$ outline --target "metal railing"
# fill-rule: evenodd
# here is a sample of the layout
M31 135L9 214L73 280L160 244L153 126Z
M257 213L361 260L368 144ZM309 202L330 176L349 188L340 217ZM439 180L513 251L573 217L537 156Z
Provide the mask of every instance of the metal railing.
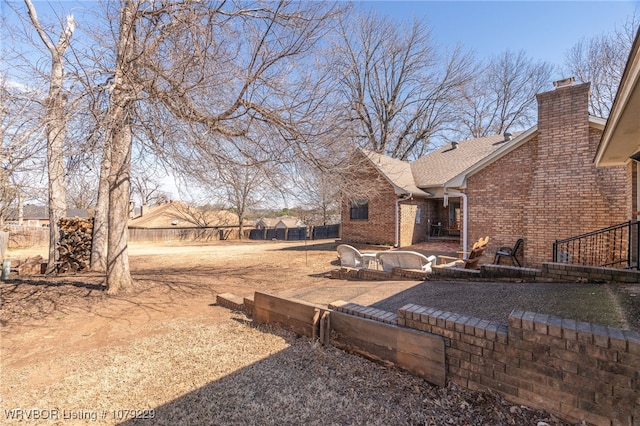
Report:
M638 254L640 250L640 230L639 223L630 221L562 240L556 240L553 246L553 262L591 266L633 269L638 269Z

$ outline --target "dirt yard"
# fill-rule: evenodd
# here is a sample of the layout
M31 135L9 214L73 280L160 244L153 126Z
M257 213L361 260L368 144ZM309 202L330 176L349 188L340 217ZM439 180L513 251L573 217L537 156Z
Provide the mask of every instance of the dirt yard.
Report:
M53 278L15 278L2 283L0 407L1 424L236 424L404 424L509 425L564 424L547 414L505 402L496 396L457 389L454 385L439 389L413 376L276 329L255 326L243 315L215 305L215 294L230 292L243 297L260 291L296 296L318 304L343 299L365 304L381 303L416 286L417 282L350 282L326 279L326 274L335 267L335 242L241 242L225 241L208 244L131 244L130 253L131 267L137 286L134 292L115 297L106 297L99 275L82 274ZM46 252L45 248L9 251L9 256L15 259Z

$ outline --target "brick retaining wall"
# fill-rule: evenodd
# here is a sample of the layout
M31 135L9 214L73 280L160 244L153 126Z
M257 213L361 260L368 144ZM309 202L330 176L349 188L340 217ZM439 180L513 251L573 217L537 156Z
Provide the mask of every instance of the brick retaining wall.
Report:
M398 310L398 325L409 327L443 336L445 340L448 379L462 386L476 390L492 390L500 393L513 402L543 409L570 421L584 421L596 425L640 425L640 333L569 320L553 316L513 310L506 325L416 305L407 305Z
M616 268L593 267L580 265L557 263L543 263L542 272L545 277L557 281L568 282L584 280L591 282L617 282L636 283L640 282L640 271Z
M404 270L397 268L391 273L370 269L343 269L331 271L330 277L336 279L384 280L397 280L401 279L420 280L448 280L497 281L504 280L508 281L541 282L603 282L640 283L640 271L616 268L607 268L548 262L543 264L541 269L488 264L482 265L479 270L475 270L452 267L434 267L432 273L426 273L422 271Z

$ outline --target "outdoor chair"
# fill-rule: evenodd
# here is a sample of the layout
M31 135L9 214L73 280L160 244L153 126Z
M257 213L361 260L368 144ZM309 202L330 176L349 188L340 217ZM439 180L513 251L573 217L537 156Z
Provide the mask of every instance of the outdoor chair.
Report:
M494 260L494 264L499 264L501 258L504 257L510 258L513 264L521 267L522 265L518 259L518 253L520 249L524 242L522 238L521 238L516 241L513 247L505 246L498 248L496 252Z
M376 256L378 262L382 267L383 271L388 272L392 272L394 268L419 270L430 273L432 264L437 258L433 255L428 257L420 253L413 251L391 250L390 251L378 252Z
M368 268L371 262L377 262L375 253L362 253L354 247L346 244L342 244L337 246L338 258L339 258L341 267L357 269Z
M456 220L457 221L452 221L447 228L447 234L450 235L460 235L460 222Z
M440 263L437 267L457 267L465 269L478 269L478 264L481 257L483 255L489 241L489 236L484 238L481 238L473 244L470 252L458 252L459 257L458 258L442 255L438 256Z

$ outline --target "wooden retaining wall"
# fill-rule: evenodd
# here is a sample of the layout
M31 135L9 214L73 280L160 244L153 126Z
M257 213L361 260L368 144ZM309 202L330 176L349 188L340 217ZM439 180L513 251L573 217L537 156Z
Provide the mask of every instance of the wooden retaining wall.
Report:
M328 309L299 300L282 298L264 293L256 292L254 296L254 302L252 310L253 314L253 321L257 323L270 324L275 324L301 335L313 338L320 338L320 321L324 313L328 311ZM323 332L321 340L325 340Z
M398 366L430 382L441 386L445 385L445 353L444 340L439 336L371 319L321 307L301 301L282 298L264 293L256 292L254 297L253 312L253 320L258 323L268 323L277 324L284 328L302 335L318 339L325 344L329 344L348 351L359 354L373 360ZM335 302L339 305L343 305L347 302Z
M445 386L445 348L443 339L439 336L347 314L335 311L329 314L329 344L380 362L392 364L408 371L415 375L423 378L431 383L441 386Z

